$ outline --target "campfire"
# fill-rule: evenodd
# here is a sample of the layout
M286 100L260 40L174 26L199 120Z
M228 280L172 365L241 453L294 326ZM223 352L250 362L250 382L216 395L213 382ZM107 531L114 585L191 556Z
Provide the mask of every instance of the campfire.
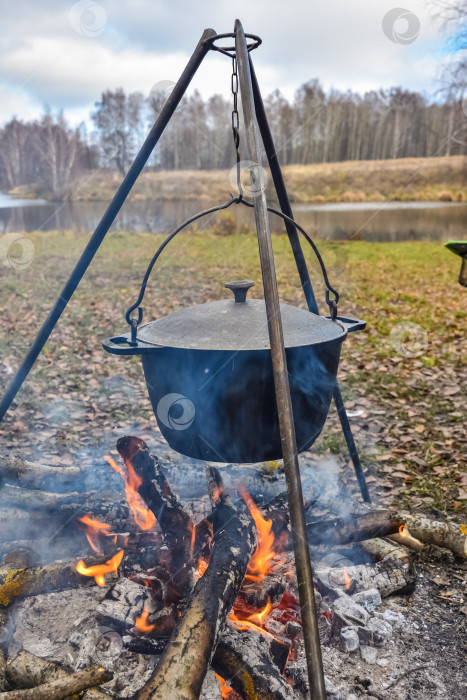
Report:
M30 534L30 539L0 544L3 560L0 572L0 603L4 622L2 642L9 655L4 670L4 697L59 698L103 683L102 690L89 690L84 698L132 697L144 698L173 697L230 698L261 698L304 698L308 690L301 621L286 495L281 491L271 498L265 471L262 491L255 482L248 491L246 471L259 483L257 470L206 466L206 497L180 500L168 479L178 480L172 464L164 465L138 437L123 437L117 443L119 458L106 457L107 479L120 484L120 491L97 494L85 490L80 470L54 470L57 493L23 488L32 481L40 488L50 487L48 468L11 459L6 464L6 481L1 492L12 516L20 496L36 500L34 512L41 520L44 510L57 530L45 553L40 530ZM319 473L305 486L308 533L313 555L320 637L323 648L371 659L404 626L401 614L388 610L378 613L391 593L410 593L416 580L412 554L424 545L412 535L448 548L465 557L465 534L458 528L362 504L358 506L342 486ZM59 622L71 626L66 647L73 651L60 663L50 661L50 648L32 643L26 619L36 619L42 605L50 619L59 604L68 605L78 624ZM42 548L42 562L31 561ZM60 542L63 560L56 560Z

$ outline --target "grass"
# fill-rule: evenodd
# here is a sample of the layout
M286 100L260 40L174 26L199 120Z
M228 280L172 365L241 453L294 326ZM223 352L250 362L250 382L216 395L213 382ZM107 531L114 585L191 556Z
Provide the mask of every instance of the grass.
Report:
M283 168L285 181L292 201L323 203L327 202L392 201L467 201L466 157L460 156L447 156L434 158L409 158L388 160L352 161L307 165L290 165ZM135 201L157 198L163 200L196 199L210 201L227 198L232 188L229 178L229 171L180 171L154 172L144 171L133 188L130 198ZM74 200L93 201L107 201L111 199L122 179L118 173L102 169L97 171L87 171L71 185L69 197ZM16 197L27 198L43 196L37 185L16 187L12 192ZM272 181L267 169L268 194L272 196Z
M319 248L328 267L330 280L341 291L341 313L367 319L367 330L350 336L343 347L339 377L349 410L364 408L364 417L351 419L365 464L386 492L400 503L424 505L467 514L467 482L465 401L466 365L462 351L466 327L465 291L457 283L459 260L440 244L428 242L387 243L319 241ZM22 393L19 407L9 415L0 432L8 442L24 427L38 444L42 434L65 450L82 445L87 429L89 440L96 445L105 427L126 425L131 404L131 420L154 421L145 391L139 358L111 358L101 351L101 339L125 331L124 310L136 299L140 283L149 260L162 239L161 235L116 231L109 234L46 347ZM181 234L163 254L150 279L143 306L146 321L187 306L228 296L223 284L226 279L252 278L256 283L250 295L262 297L257 241L253 230L216 235L225 225L198 233L192 230ZM67 231L29 233L36 249L32 266L20 271L1 266L0 312L4 331L0 340L2 389L20 362L89 238L86 233ZM287 237L280 234L272 238L281 299L303 307L303 296ZM315 447L320 454L339 455L344 449L340 429L333 414ZM49 415L58 396L71 403L80 419L71 420L65 436ZM305 248L315 292L323 312L324 292L319 269L309 248ZM402 322L415 324L415 338L394 333ZM393 480L394 471L403 475Z

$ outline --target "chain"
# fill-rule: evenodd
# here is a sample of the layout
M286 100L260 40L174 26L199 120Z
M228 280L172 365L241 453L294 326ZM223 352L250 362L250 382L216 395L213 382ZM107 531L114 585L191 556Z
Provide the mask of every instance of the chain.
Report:
M231 117L233 138L236 152L237 176L237 185L239 193L239 199L240 201L243 197L241 182L240 157L239 145L240 141L239 128L238 97L238 83L237 62L235 54L232 57L232 65L231 88L233 99L233 108Z

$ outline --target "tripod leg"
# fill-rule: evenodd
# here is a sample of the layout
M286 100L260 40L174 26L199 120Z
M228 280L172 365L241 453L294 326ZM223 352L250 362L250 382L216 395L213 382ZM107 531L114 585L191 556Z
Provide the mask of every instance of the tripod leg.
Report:
M281 211L293 219L293 214L274 145L259 87L254 70L252 61L250 56L250 67L257 119L278 199ZM340 390L337 384L333 395L344 435L357 478L363 500L369 503L370 499L367 485ZM305 259L297 231L290 222L286 222L286 228L309 310L314 313L319 313Z
M261 265L275 389L287 489L290 520L292 532L304 638L311 697L315 700L325 700L326 695L312 572L306 529L304 508L292 407L285 352L281 317L263 176L259 167L259 179L260 191L254 200L254 207ZM237 19L235 25L237 62L245 125L245 131L249 157L253 163L260 164L260 137L255 111L246 41L241 23Z
M0 422L4 416L29 373L36 360L91 262L136 180L161 136L196 71L209 50L209 45L205 44L206 40L216 35L216 31L206 28L194 52L135 159L123 180L82 254L54 306L37 335L24 360L8 387L0 404Z

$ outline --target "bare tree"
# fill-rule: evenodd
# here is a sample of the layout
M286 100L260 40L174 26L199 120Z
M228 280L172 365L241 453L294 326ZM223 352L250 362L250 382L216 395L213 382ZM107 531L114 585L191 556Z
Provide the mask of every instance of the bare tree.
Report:
M45 115L40 121L35 123L32 130L32 150L36 157L37 173L46 192L54 198L60 199L69 196L69 187L79 158L81 142L78 129L70 129L62 114L55 120L49 115Z
M141 132L142 118L142 112L144 104L144 99L141 93L132 93L127 96L121 88L114 91L108 90L103 93L100 101L95 104L96 110L91 116L99 133L99 142L106 164L117 168L119 172L123 175L133 160Z

